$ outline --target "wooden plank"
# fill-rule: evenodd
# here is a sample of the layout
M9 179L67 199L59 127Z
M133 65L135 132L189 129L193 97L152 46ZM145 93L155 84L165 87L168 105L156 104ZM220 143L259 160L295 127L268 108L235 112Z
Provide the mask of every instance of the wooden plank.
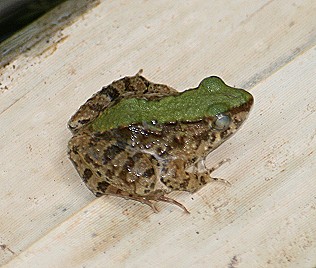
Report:
M315 154L315 61L315 8L312 1L215 1L209 2L200 0L192 2L170 1L104 1L73 24L58 32L59 42L52 46L31 48L32 53L19 55L3 68L1 81L0 116L0 146L3 157L0 162L1 177L0 206L3 216L0 223L0 264L7 263L6 267L94 267L115 266L141 267L157 266L204 267L211 264L215 267L293 266L310 267L316 264L315 251ZM122 76L135 74L141 67L145 70L144 75L153 81L170 85L180 90L197 85L202 78L214 74L221 76L227 83L250 89L255 97L255 105L248 121L240 132L208 157L207 165L211 166L228 157L232 160L213 174L229 180L233 186L228 187L220 183L210 184L196 194L176 193L170 195L189 207L191 214L187 215L173 206L159 204L161 212L157 215L141 204L112 197L94 198L81 182L67 157L66 148L70 133L66 128L67 120L83 102L102 86Z

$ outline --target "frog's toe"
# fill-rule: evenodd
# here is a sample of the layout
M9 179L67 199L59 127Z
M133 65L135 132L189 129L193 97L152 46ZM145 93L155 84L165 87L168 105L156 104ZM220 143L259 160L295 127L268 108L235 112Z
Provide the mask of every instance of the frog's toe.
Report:
M142 202L144 204L145 204L151 207L152 210L156 213L160 212L159 211L156 206L155 203L151 202L152 201L145 199L147 200L139 201Z
M231 183L229 181L222 178L217 178L211 177L212 180L222 182L227 185L230 186L231 186Z
M169 203L175 205L179 207L187 213L190 213L185 206L180 203L177 201L171 198L164 196L160 196L157 200L157 201L161 201Z
M221 161L211 168L207 168L205 167L207 170L210 175L213 171L214 171L216 170L224 164L231 161L230 160L229 158L228 158L226 158L222 160Z

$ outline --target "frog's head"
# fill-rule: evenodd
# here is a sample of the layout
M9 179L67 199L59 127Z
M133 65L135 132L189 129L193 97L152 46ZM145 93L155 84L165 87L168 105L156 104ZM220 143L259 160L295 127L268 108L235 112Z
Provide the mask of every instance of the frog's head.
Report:
M252 106L253 102L253 96L248 92L242 89L231 87L225 84L221 78L214 76L213 76L203 79L198 88L200 97L205 98L205 100L201 99L200 108L205 115L212 116L217 116L217 117L221 114L229 113L230 115L234 115L242 113L246 116L249 112ZM240 115L242 120L244 116Z
M237 130L247 118L253 103L253 96L248 92L242 89L231 87L227 85L218 77L213 76L204 79L200 84L198 89L205 100L204 102L201 98L201 112L205 115L204 119L207 120L211 128L220 136L219 143L221 143Z

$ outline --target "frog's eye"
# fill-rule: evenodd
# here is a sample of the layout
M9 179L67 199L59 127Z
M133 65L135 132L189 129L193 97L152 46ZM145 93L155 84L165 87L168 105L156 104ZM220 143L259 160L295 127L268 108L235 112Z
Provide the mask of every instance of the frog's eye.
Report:
M218 130L226 130L229 126L231 122L231 118L227 115L223 114L217 114L216 117L216 119L213 126Z

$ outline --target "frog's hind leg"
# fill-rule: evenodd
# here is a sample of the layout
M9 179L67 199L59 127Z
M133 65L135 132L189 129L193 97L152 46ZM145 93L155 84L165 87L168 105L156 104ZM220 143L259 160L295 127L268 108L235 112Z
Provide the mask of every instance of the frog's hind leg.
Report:
M151 207L152 210L156 213L158 213L159 212L157 208L154 203L150 200L141 196L137 195L134 195L121 190L113 186L109 186L104 193L100 194L103 195L108 195L118 197L120 197L128 200L129 199L137 201L147 205Z
M159 211L156 206L156 202L160 201L169 203L175 205L179 207L187 213L190 213L184 205L173 199L165 196L164 195L152 196L144 196L134 195L123 191L112 186L109 186L105 192L104 191L103 195L109 195L119 197L126 199L129 199L137 201L147 205L151 207L152 210L156 213L160 212Z

